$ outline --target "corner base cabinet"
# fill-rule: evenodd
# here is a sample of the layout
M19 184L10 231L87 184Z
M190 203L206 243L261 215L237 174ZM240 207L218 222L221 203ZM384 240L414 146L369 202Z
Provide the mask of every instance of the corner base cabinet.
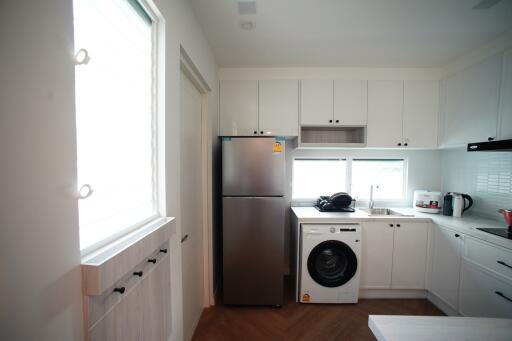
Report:
M432 268L431 277L430 291L434 294L452 309L458 310L458 302L460 278L460 271L462 252L464 241L464 236L454 231L436 225L433 230Z

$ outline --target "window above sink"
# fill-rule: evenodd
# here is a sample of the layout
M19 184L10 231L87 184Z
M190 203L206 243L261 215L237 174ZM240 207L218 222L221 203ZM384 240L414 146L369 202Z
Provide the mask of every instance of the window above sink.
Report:
M406 199L407 170L407 163L405 158L394 159L388 158L318 158L296 157L293 162L293 181L292 200L297 201L314 201L321 195L331 195L337 192L347 192L355 199L359 201L368 201L370 197L370 186L374 187L373 197L374 201L389 201L398 202Z

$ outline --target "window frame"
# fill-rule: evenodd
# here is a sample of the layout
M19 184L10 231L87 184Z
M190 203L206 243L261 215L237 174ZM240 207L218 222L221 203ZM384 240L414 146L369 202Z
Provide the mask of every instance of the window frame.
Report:
M295 170L294 164L296 160L345 160L346 164L345 179L346 187L349 194L352 192L352 180L353 160L370 160L383 161L402 160L404 164L402 198L398 199L379 199L374 201L376 201L388 204L391 203L395 203L402 204L407 201L408 186L409 172L408 174L409 166L409 161L407 156L399 157L384 157L380 156L376 157L354 156L294 156L292 163L292 177L291 200L292 204L298 206L304 206L312 204L316 202L317 198L312 199L294 198L293 195L293 189L295 182L295 178L294 174ZM369 198L358 198L357 202L361 203L361 202L365 203L369 201Z
M153 214L145 219L97 241L84 248L80 247L80 254L82 258L110 244L114 243L118 240L139 229L156 223L166 216L165 207L165 181L164 177L165 149L165 89L164 85L165 71L165 21L162 15L154 3L149 0L125 0L137 13L144 20L151 19L152 72L151 99L152 151L152 171ZM147 19L138 11L142 10L147 16ZM134 3L138 4L140 8L135 8Z
M350 168L352 172L352 164L354 160L364 160L387 161L397 161L401 160L404 164L403 170L403 176L402 180L403 184L402 197L399 199L394 198L381 199L373 200L375 201L387 203L398 202L403 202L407 200L408 171L408 161L407 157L400 157L396 158L386 157L352 157L350 161ZM367 198L359 198L358 201L361 202L369 202L369 197ZM352 189L352 178L351 176L350 189Z
M345 181L346 187L348 192L350 188L348 173L349 165L349 158L345 157L325 156L297 156L293 158L292 165L292 184L291 199L293 203L304 204L316 203L318 198L293 198L293 189L295 181L295 169L294 164L296 160L320 160L345 161L346 165L345 174Z

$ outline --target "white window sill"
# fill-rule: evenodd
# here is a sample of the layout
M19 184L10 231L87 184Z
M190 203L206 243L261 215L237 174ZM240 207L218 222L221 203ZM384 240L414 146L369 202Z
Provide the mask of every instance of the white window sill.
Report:
M175 218L170 218L164 217L151 222L106 245L99 249L82 257L81 265L82 263L83 289L85 295L99 295L109 288L123 276L164 243L169 240L176 230L175 222Z

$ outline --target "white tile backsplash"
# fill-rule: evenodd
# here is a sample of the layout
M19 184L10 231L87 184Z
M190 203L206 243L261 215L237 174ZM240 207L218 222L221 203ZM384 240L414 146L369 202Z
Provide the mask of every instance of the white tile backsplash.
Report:
M512 208L512 153L508 152L467 152L464 147L455 149L445 150L441 151L441 167L442 189L446 192L450 191L466 193L470 195L474 200L474 207L470 210L471 213L481 215L498 220L503 220L502 216L496 212L500 208Z

